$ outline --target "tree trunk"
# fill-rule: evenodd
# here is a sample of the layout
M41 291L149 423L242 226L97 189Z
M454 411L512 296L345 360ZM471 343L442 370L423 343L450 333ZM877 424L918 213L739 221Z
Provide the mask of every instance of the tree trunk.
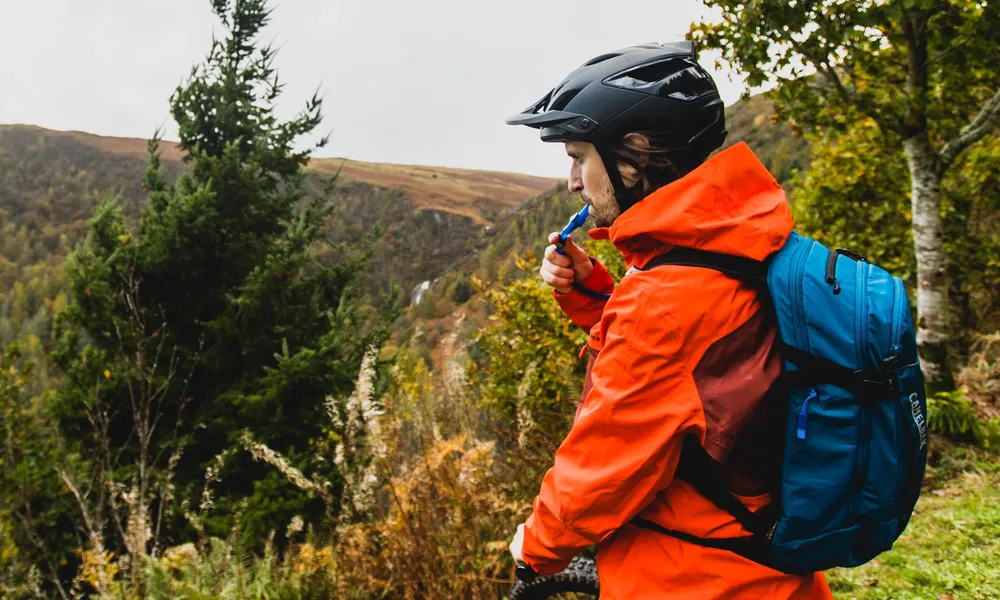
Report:
M954 385L948 353L948 343L950 339L949 320L947 259L943 245L943 225L940 192L941 178L937 154L933 149L926 131L903 141L910 172L912 191L912 225L918 276L917 295L917 343L927 387L930 392L952 389Z

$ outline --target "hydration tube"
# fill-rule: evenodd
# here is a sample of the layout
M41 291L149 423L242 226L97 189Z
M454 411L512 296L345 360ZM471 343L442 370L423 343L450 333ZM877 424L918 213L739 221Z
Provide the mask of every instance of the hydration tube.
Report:
M563 247L569 235L575 230L582 226L589 216L590 205L585 205L583 209L573 216L568 223L559 234L559 242L556 244L558 254L565 254Z
M583 225L589 216L590 205L585 205L584 208L574 215L560 233L556 246L557 253L565 255L563 247L567 239L571 233ZM610 298L610 294L602 294L589 289L585 287L578 282L573 281L573 289L589 297L600 300L606 300Z

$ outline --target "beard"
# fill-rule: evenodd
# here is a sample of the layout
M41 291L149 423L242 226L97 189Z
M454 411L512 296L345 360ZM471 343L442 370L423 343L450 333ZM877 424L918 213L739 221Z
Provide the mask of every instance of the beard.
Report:
M596 190L596 194L592 195L581 190L580 196L583 201L590 206L590 214L596 227L604 228L612 225L619 215L619 209L610 180L605 179L602 186Z
M607 219L596 214L594 214L594 221L595 227L599 228L603 228L610 227L612 223Z

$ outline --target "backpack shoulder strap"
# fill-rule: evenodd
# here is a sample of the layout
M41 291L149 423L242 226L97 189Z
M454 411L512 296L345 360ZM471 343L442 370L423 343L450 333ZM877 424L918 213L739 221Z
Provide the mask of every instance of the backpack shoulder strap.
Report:
M776 500L759 512L753 513L729 491L721 470L722 466L712 458L694 437L685 439L675 477L689 483L700 494L718 507L736 518L751 535L744 537L716 539L701 538L679 531L669 530L638 516L630 520L633 525L665 534L706 547L729 550L760 564L770 566L769 536L780 513L780 503ZM640 270L645 271L664 265L686 266L712 269L738 280L767 290L768 263L743 257L728 255L683 247L676 247L665 253L654 258Z
M713 269L736 279L747 282L766 286L767 280L767 266L765 262L743 257L718 253L683 247L676 247L665 253L654 258L640 270L647 271L653 268L665 265L692 266Z
M684 532L665 528L640 516L633 517L629 522L635 526L671 536L700 546L731 551L757 563L774 568L770 551L770 539L780 515L780 505L777 499L759 511L753 513L738 499L729 492L721 473L721 465L710 456L692 435L685 440L675 477L685 481L708 500L734 517L752 535L726 538L703 538Z

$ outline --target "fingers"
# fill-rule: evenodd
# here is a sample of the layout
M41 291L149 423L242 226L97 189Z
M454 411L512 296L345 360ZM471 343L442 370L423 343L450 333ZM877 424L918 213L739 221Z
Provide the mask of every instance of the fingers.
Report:
M544 263L540 270L540 274L544 282L551 287L563 293L568 293L572 288L575 278L574 270L557 267L549 263Z
M556 245L551 245L546 248L544 255L544 260L556 266L570 268L573 263L573 258L568 254L558 254Z
M546 274L552 277L572 280L576 274L573 268L563 267L548 262L544 262L541 267L540 271L544 277Z
M559 240L559 234L554 232L549 235L549 240L552 245L548 246L544 253L544 259L539 271L544 282L558 291L567 294L572 288L575 281L585 279L592 267L589 257L586 252L572 241L572 236L568 236L564 248L565 254L558 254L556 244Z
M564 246L564 250L571 258L575 262L589 261L589 258L585 250L575 243L572 236L568 236Z

